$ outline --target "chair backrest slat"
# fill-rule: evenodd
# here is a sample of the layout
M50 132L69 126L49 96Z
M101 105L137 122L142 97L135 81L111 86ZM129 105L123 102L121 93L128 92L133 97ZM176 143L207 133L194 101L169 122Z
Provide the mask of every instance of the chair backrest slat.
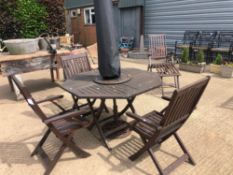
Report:
M151 56L152 59L157 59L166 58L167 54L166 40L166 36L161 34L162 35L149 35L149 49Z
M211 77L207 77L190 85L184 87L178 90L175 90L168 106L166 109L162 119L160 123L161 128L159 132L155 132L150 140L152 142L160 140L164 140L168 138L182 126L192 113L201 97Z
M84 72L91 71L91 67L89 62L88 57L86 53L80 53L78 54L70 55L66 56L62 56L61 58L63 70L64 71L65 79L69 79L78 74L82 72Z
M20 91L23 96L28 104L32 109L41 119L43 121L48 118L46 116L43 112L37 103L28 90L17 78L15 75L12 75L11 78Z
M170 125L181 118L183 118L187 119L191 114L195 108L208 83L210 79L210 77L207 77L195 83L175 91L172 97L168 107L166 111L165 112L164 117L161 123L162 126L166 127Z

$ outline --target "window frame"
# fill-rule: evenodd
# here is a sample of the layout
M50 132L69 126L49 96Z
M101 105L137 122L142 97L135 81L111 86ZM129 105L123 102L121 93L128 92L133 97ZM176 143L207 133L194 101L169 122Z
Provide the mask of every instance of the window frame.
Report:
M84 8L84 24L87 25L95 25L95 23L93 23L92 19L92 15L96 15L94 14L96 13L91 11L94 10L94 7L86 7L88 8ZM89 11L90 23L88 23L86 15L86 11L88 10Z

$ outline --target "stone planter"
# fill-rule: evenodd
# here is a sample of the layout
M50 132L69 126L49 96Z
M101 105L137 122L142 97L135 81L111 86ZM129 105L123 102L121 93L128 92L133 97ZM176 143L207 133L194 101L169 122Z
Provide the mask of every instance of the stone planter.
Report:
M12 55L25 54L33 53L39 50L38 39L12 39L8 40L4 40L4 44L5 44L8 50Z
M220 74L220 67L222 66L214 64L210 64L210 71L211 73Z
M197 73L203 73L205 70L205 64L192 64L180 63L179 65L179 69L181 70Z
M221 65L220 70L221 76L225 78L232 78L233 74L233 67L227 66L225 65Z

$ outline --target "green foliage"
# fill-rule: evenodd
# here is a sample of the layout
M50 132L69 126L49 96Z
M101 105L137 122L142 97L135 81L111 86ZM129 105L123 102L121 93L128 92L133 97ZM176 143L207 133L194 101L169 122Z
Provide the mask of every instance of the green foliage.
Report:
M213 63L219 65L221 65L223 61L222 56L220 53L218 53Z
M204 52L203 50L199 50L197 54L197 58L196 59L198 63L201 63L205 61L204 58L205 57Z
M183 63L187 63L189 60L189 49L188 48L184 48L182 51L181 60Z
M17 38L19 34L18 32L19 26L19 25L12 15L12 9L15 9L16 7L16 0L0 0L0 38L4 39L8 39Z
M47 26L44 22L48 14L47 13L45 7L41 5L35 0L17 0L16 4L17 6L15 10L13 11L13 15L15 18L20 24L20 29L19 34L20 32L20 37L28 38L32 38L37 37L42 33L47 30Z
M64 35L66 32L65 12L64 5L64 0L40 0L40 4L44 5L48 13L48 17L46 18L45 22L48 26L48 32L51 33L57 33L61 35Z

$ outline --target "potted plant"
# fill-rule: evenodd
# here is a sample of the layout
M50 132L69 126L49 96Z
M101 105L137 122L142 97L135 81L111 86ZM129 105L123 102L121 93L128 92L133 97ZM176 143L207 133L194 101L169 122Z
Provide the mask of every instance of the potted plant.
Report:
M183 70L197 73L201 73L204 72L206 63L204 61L204 52L203 50L199 50L197 54L196 61L189 61L189 52L188 48L184 48L182 52L181 58L180 69Z
M218 53L215 59L211 65L210 63L210 72L213 73L219 74L220 72L220 66L222 63L222 59L223 61L222 56L220 53Z
M233 74L233 63L227 63L220 66L220 72L222 77L227 78L232 78Z

